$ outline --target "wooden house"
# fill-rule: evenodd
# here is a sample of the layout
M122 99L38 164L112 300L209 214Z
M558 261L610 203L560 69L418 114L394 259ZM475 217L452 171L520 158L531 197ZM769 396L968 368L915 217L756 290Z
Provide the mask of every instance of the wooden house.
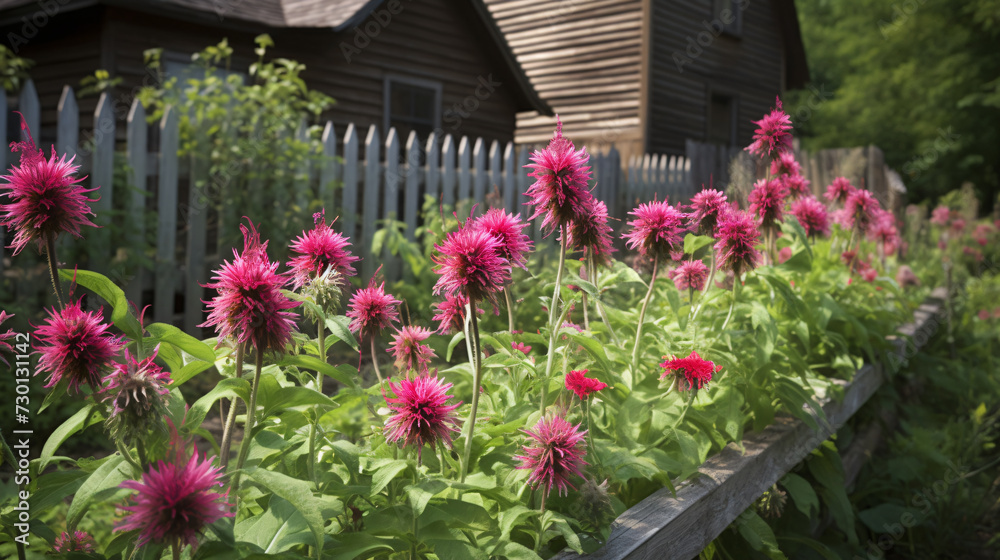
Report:
M757 119L774 105L776 94L802 87L809 78L794 0L485 0L516 55L541 97L561 116L566 134L587 145L615 144L625 157L645 153L684 154L686 140L731 145L748 145L754 129L751 119ZM533 111L518 114L516 142L539 143L550 137L555 118Z
M353 123L362 130L375 123L382 131L393 125L404 139L410 130L417 130L422 139L435 128L439 133L508 141L513 139L516 112L551 113L520 67L482 0L0 0L0 32L7 47L36 63L31 73L44 108L56 108L65 84L76 84L99 68L124 81L115 90L115 110L122 121L139 86L155 84L158 76L147 69L142 58L145 49L161 48L166 77L184 75L193 54L226 38L234 50L231 71L245 73L256 58L253 37L268 32L276 43L268 56L292 58L307 65L303 77L309 86L335 98L337 104L324 116L338 125ZM42 140L55 136L55 110L42 112ZM90 126L97 95L81 100L81 126Z

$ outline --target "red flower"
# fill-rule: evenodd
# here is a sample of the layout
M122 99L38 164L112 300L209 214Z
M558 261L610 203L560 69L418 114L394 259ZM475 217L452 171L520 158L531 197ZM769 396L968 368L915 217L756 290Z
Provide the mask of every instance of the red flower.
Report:
M468 299L462 293L456 294L446 294L444 301L438 303L436 307L437 311L432 320L440 324L436 332L443 334L453 334L464 330L466 314L466 307L468 304ZM478 308L478 313L482 314L484 310Z
M654 201L645 204L641 204L629 214L637 218L627 223L632 228L630 232L622 235L630 249L637 249L640 255L651 258L663 258L682 249L683 235L688 229L684 224L685 215L665 201Z
M0 359L5 365L9 367L9 363L2 353L13 353L13 349L10 344L6 342L9 339L14 338L17 334L10 328L6 333L0 333ZM1 324L14 315L8 314L2 310L0 310L0 324Z
M586 430L578 432L580 425L573 426L560 416L542 417L532 430L521 430L531 438L523 448L524 455L513 456L522 463L516 468L532 470L527 481L534 487L542 486L547 496L555 486L561 495L567 493L567 486L575 489L569 481L572 476L582 476L582 468L587 464L583 459L586 452L585 436Z
M779 252L778 257L778 261L780 265L790 259L792 255L792 248L789 246L787 246L782 248Z
M821 202L810 196L800 198L791 204L791 213L796 217L808 236L815 238L816 236L820 235L824 236L829 235L829 216L826 208Z
M451 432L459 432L459 422L454 413L461 403L451 405L445 404L453 397L446 392L453 386L436 377L420 375L413 379L402 379L398 385L390 381L389 385L395 397L386 399L394 413L386 422L386 441L391 442L403 441L404 445L416 445L419 459L424 444L430 445L433 450L437 442L442 442L451 447Z
M395 359L395 366L401 371L416 371L422 374L428 373L428 366L434 355L432 348L420 343L429 337L431 333L430 329L414 326L405 326L393 336L393 342L386 351L392 352Z
M216 281L205 286L217 290L218 294L208 305L210 312L206 321L198 326L214 326L220 340L231 339L238 344L249 343L259 351L282 351L291 340L296 315L286 310L298 307L299 303L292 300L280 291L288 282L288 278L276 273L279 263L271 263L266 253L267 242L262 243L253 224L249 222L249 226L240 225L244 236L244 249L241 255L234 250L234 260L223 264L212 279Z
M566 389L575 393L580 399L585 400L592 394L600 391L607 387L608 385L596 379L588 378L584 376L589 372L586 369L577 371L571 371L566 375L565 382Z
M841 219L841 225L848 229L855 228L863 234L867 233L871 227L876 222L880 208L879 204L871 192L863 189L855 189L847 198L843 211L840 215Z
M772 176L786 175L791 176L800 175L801 171L801 167L795 158L794 153L787 151L779 153L777 158L773 159L770 166L770 172Z
M836 177L833 181L827 188L824 197L831 202L837 201L835 202L842 204L846 201L848 197L856 188L844 177Z
M526 355L530 352L532 347L525 344L524 343L512 342L512 349L519 351Z
M93 553L95 550L95 543L93 537L89 534L83 531L76 531L72 534L65 532L61 533L55 540L54 545L55 551L61 553L77 552L88 553Z
M307 231L303 231L302 235L295 239L290 246L291 251L298 254L289 260L288 265L292 272L294 289L300 289L331 268L343 278L354 276L356 272L351 263L361 260L356 256L352 256L348 250L350 246L349 239L340 233L334 231L331 226L326 224L325 211L314 214L314 229Z
M152 424L161 420L166 412L166 396L169 392L167 386L171 381L170 373L154 363L159 345L151 355L142 360L136 360L126 348L124 352L124 363L116 364L113 372L104 378L106 384L101 393L103 401L111 405L111 411L108 421L109 430L116 438L121 437L128 439L142 437Z
M693 389L699 389L712 380L713 373L721 371L722 366L703 359L693 350L687 358L664 357L665 361L660 364L664 371L661 376L662 380L671 375L675 375L678 390L683 391Z
M525 194L530 200L526 204L532 205L536 208L529 220L543 215L542 227L553 231L584 215L592 197L588 186L591 175L586 148L576 149L571 141L562 136L562 123L557 119L557 128L553 138L545 149L533 152L532 163L527 166L534 170L528 175L537 180L529 187Z
M793 128L789 117L782 109L782 104L779 98L776 98L776 108L766 115L760 121L752 121L759 127L755 130L753 141L745 150L762 157L766 155L770 156L774 152L780 153L792 150L792 137L788 131Z
M765 228L772 228L777 221L781 223L785 199L788 195L788 190L781 181L774 179L761 180L756 183L748 198L750 212L758 215L758 224Z
M811 195L810 185L810 181L798 174L782 176L780 180L792 198L798 198L804 196Z
M896 280L897 284L901 287L912 286L919 286L920 282L919 278L914 273L912 269L907 265L900 265L897 271Z
M502 258L506 259L511 267L516 266L526 270L527 253L532 250L532 243L523 230L529 225L521 220L520 215L506 213L504 209L494 208L489 210L476 220L473 227L480 229L495 237L498 242L497 251Z
M608 212L605 203L592 197L586 211L568 224L567 233L567 242L569 246L579 250L589 250L594 257L595 264L599 266L607 266L611 260L611 255L615 250L612 245L612 229L608 224Z
M715 189L704 189L692 196L690 208L692 212L688 217L692 225L696 224L699 234L703 235L714 236L717 221L720 215L728 209L726 195Z
M352 332L361 333L362 337L377 336L386 328L399 320L397 307L401 302L385 292L384 287L386 283L376 286L374 275L370 280L368 287L357 291L351 299L349 309L346 316L352 319L349 327Z
M890 253L894 251L900 240L898 230L895 224L895 218L891 212L879 209L876 213L876 217L874 223L870 229L869 234L872 239L882 244L886 253Z
M861 272L862 276L866 281L870 283L875 281L878 275L877 269L871 267L867 267Z
M103 323L99 312L83 312L79 301L67 303L63 311L49 310L50 317L37 331L37 340L47 345L37 349L41 357L38 363L37 373L50 372L45 388L53 387L63 380L68 380L68 392L78 393L80 385L86 383L96 392L100 388L103 372L113 366L113 361L124 343L121 339L107 334L110 325Z
M758 265L760 254L755 247L760 236L760 233L750 215L744 211L738 210L732 210L722 215L717 228L717 241L714 247L720 268L732 271L737 278L744 272L750 271Z
M40 249L49 237L56 238L62 231L81 238L80 227L85 226L97 227L86 216L94 215L89 206L93 201L84 195L99 188L86 189L78 184L85 178L73 178L80 166L72 165L75 156L66 161L65 155L58 159L54 147L50 159L46 161L43 150L37 149L23 116L21 129L28 133L28 141L10 143L11 151L21 151L20 166L12 166L9 175L0 177L8 182L0 187L7 190L7 200L11 203L0 206L3 217L0 224L16 231L10 247L16 256L29 242L36 241Z
M436 264L435 271L440 276L434 287L434 293L461 294L474 303L487 300L496 305L496 294L510 278L511 269L510 264L500 253L500 242L492 235L481 229L470 227L466 224L456 231L450 233L441 245L436 245L435 250L439 252L433 259Z
M670 278L674 281L676 288L681 291L689 289L702 291L708 274L708 269L704 263L700 260L687 261L669 273Z
M142 475L142 482L132 480L123 482L120 487L137 491L134 505L121 508L132 513L116 527L115 531L139 530L139 535L136 543L139 548L150 542L167 545L178 542L195 546L199 535L207 526L224 517L232 517L233 513L226 510L232 505L225 502L226 495L217 491L222 485L220 469L212 466L211 460L200 461L197 451L184 465L184 460L179 454L175 463L160 462Z
M932 211L932 215L930 219L930 223L941 226L946 226L950 218L950 208L944 205L940 205Z

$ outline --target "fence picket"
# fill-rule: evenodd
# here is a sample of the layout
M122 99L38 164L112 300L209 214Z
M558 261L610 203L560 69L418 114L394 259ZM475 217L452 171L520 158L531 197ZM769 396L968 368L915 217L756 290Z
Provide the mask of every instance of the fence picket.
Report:
M109 213L113 206L114 141L116 124L110 94L104 91L100 97L94 115L94 149L91 176L91 186L99 189L94 193L101 198L92 205L99 226L104 226L97 230L88 243L90 265L93 270L103 273L108 273L112 244L118 245L119 240L111 240ZM116 284L121 280L115 278Z
M25 83L19 95L19 99L18 108L30 130L37 136L40 130L40 113L41 111L39 99L36 88L32 80L28 79ZM21 137L17 140L26 140L26 135L22 132ZM39 139L35 138L36 144Z
M516 207L518 189L517 186L517 174L524 171L516 169L516 149L513 142L508 142L504 148L503 159L503 194L504 206L507 211L512 214L520 211Z
M57 131L56 148L58 153L65 156L69 159L77 154L79 126L79 109L72 86L66 85L63 89L57 108Z
M333 121L327 121L321 136L323 161L319 174L318 194L322 208L335 209L334 191L338 168L338 163L336 159L337 147L337 140Z
M385 164L384 189L382 196L384 207L382 215L387 228L389 220L396 220L400 218L398 210L398 190L400 179L399 165L400 155L400 148L397 130L393 127L388 129L385 145ZM381 261L384 266L383 271L388 282L395 282L399 277L399 268L397 260L391 256L388 246L387 239L383 239L383 245L381 253Z
M441 147L437 132L431 132L426 143L426 168L425 193L436 200L440 201L439 194L440 190L441 172L440 162L441 160Z
M159 181L157 207L159 216L157 234L155 296L154 297L154 320L158 322L173 323L175 258L177 225L178 170L177 153L179 142L179 121L177 109L168 106L160 123Z
M146 113L139 99L134 99L127 117L127 139L126 154L130 170L129 185L132 189L132 195L128 200L128 214L131 218L125 222L135 231L129 231L129 238L134 240L132 245L134 250L144 250L145 238L147 183L147 132ZM146 275L142 265L136 264L132 276L125 289L126 297L138 305L140 303Z
M455 201L456 170L455 166L456 160L456 149L453 137L449 134L445 136L442 151L442 164L443 172L442 183L443 201L445 205L454 207Z
M205 272L206 240L207 234L207 212L211 202L208 186L209 178L209 162L206 156L197 152L191 155L188 202L186 208L187 241L186 254L186 276L184 294L184 302L183 329L189 333L196 333L201 320L203 307L202 303L203 295L202 284L206 283ZM198 145L205 145L207 140L203 126L199 124L196 141Z
M421 170L420 165L420 145L418 136L415 131L411 131L406 142L406 157L404 215L406 226L406 237L412 241L415 237L417 222L421 206L420 191Z
M471 150L467 136L462 136L458 146L458 193L456 203L470 199L471 193Z
M296 169L293 181L294 200L297 207L298 213L303 214L307 212L312 193L310 191L310 162L308 156L304 156L302 161ZM302 118L295 133L295 138L297 142L307 143L309 139L307 122Z
M375 233L379 207L379 189L381 169L380 153L381 149L380 136L376 125L370 125L365 142L365 178L364 183L362 237L360 248L360 253L362 257L362 268L365 279L371 277L375 270L375 259L372 253L372 241Z
M529 175L530 169L525 167L529 164L529 148L524 145L517 149L516 163L513 171L517 179L517 190L518 194L517 201L517 208L523 219L527 220L531 213L531 208L525 204L529 201L528 200L526 193L532 179Z
M500 197L500 203L501 207L506 207L506 197L503 180L502 169L502 156L499 142L494 140L490 145L489 154L490 167L488 179L488 187L490 192L497 190Z
M473 151L473 160L474 172L473 179L474 183L473 196L473 204L477 209L477 213L481 213L483 210L482 206L485 201L486 185L488 179L486 168L486 148L482 138L480 137L475 140Z
M356 230L358 203L358 137L355 126L352 122L346 129L344 139L343 197L341 210L343 219L343 233L353 240L356 248L355 253L361 255L364 247L358 242L358 235Z

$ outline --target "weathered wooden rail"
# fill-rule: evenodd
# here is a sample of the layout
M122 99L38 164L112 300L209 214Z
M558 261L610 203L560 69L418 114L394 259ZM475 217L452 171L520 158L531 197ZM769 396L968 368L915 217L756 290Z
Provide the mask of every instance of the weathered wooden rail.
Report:
M734 443L707 460L694 478L677 484L676 498L664 487L622 514L613 524L610 538L603 548L583 557L571 551L565 551L554 557L559 560L583 559L594 560L686 560L693 558L769 488L849 420L885 382L890 372L898 369L937 331L946 291L940 287L916 310L912 321L899 328L897 335L890 338L894 347L882 363L864 365L851 381L843 383L843 398L838 401L823 399L822 408L826 418L824 423L814 414L821 429L814 430L801 420L788 417L780 418L764 431L747 435L742 442L743 451Z

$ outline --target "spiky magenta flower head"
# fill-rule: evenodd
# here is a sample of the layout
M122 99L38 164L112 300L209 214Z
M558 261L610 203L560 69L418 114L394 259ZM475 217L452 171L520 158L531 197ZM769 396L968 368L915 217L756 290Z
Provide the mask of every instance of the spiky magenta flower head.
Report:
M789 192L783 182L777 179L760 179L755 185L748 198L750 212L757 215L759 225L766 229L775 227L776 222L782 222L784 204Z
M436 264L435 271L440 276L434 287L434 293L462 294L474 304L486 300L496 305L496 295L510 279L511 270L510 263L502 256L498 239L486 231L472 226L467 222L457 230L450 233L440 245L435 245L435 250L439 253L432 258Z
M386 440L390 442L402 441L405 446L416 446L419 457L424 444L430 445L433 450L439 442L451 447L452 432L459 432L459 421L454 412L462 403L446 404L453 397L447 393L454 385L445 382L436 376L420 375L412 379L403 378L397 385L390 381L389 386L395 397L385 397L390 409L394 412L386 422Z
M811 196L806 196L799 199L792 203L791 208L791 212L797 219L809 237L814 238L818 236L828 236L830 231L829 216L826 206Z
M688 216L692 226L697 226L697 230L700 235L714 236L716 225L721 212L725 212L728 207L726 194L714 189L704 189L692 196L690 206L691 212Z
M141 547L149 543L166 544L180 543L196 546L199 536L205 528L224 517L232 517L233 513L227 510L232 505L225 501L228 493L220 493L219 489L223 486L220 469L213 466L210 459L201 460L196 450L187 462L179 453L174 462L161 461L143 474L141 481L131 480L121 483L120 487L136 491L134 504L123 507L130 514L115 527L115 531L139 530L139 535L136 544Z
M7 182L0 187L6 190L8 204L0 205L0 224L16 232L10 246L16 256L29 242L36 242L40 249L49 237L53 239L64 232L81 238L80 228L84 226L97 227L86 217L93 214L88 204L97 201L85 197L86 193L94 191L99 188L86 189L79 183L86 177L78 178L73 177L80 167L73 164L74 156L67 161L65 156L57 157L54 147L48 161L44 156L44 152L36 147L23 115L21 129L27 133L28 141L10 143L11 151L21 151L20 165L11 167L10 174L0 177Z
M522 221L519 214L510 214L500 208L492 208L475 220L473 227L480 229L495 237L499 243L497 250L501 257L507 260L511 267L516 266L526 270L527 255L532 249L532 243L527 235L522 232L529 224Z
M95 550L95 542L92 536L86 532L77 530L72 533L66 532L61 533L54 541L54 548L56 552L61 553L77 552L86 553L93 553Z
M844 204L851 193L857 189L845 177L836 177L827 188L824 196L828 201L840 204Z
M314 214L314 229L304 232L290 244L290 250L296 255L289 260L288 265L292 272L292 284L295 289L299 289L311 282L331 268L338 273L341 280L357 274L351 263L361 260L349 252L350 243L349 238L333 230L332 223L328 225L325 219L325 210Z
M113 366L114 360L123 345L123 340L106 333L111 326L103 322L100 312L86 312L82 310L81 303L77 301L68 303L62 311L51 310L46 321L36 332L37 341L45 345L37 348L40 357L36 373L49 372L45 388L53 387L64 380L68 381L67 392L78 393L80 384L88 384L95 392L99 390L104 373Z
M841 225L847 229L855 228L862 234L866 234L877 221L880 208L879 202L870 191L863 189L855 189L847 198L841 215Z
M102 400L110 405L111 411L107 421L107 427L114 438L129 441L145 436L150 429L163 427L162 420L166 412L166 396L169 392L167 386L171 381L170 374L154 363L159 347L158 345L151 355L141 360L136 360L126 348L124 352L124 362L116 365L111 373L104 378L105 385L102 391Z
M453 334L458 332L464 330L466 314L466 307L468 304L468 299L462 293L456 294L446 294L445 299L436 305L437 311L432 320L439 324L437 331L440 334ZM483 309L478 311L482 313Z
M945 205L940 205L933 210L931 215L930 222L933 224L941 226L946 226L950 218L950 208Z
M787 190L790 196L794 199L805 196L811 195L810 186L811 182L798 173L793 175L784 175L780 177L780 181Z
M605 389L608 385L596 379L585 377L589 370L585 370L571 371L566 375L565 382L566 389L573 392L582 400L586 400L592 394Z
M431 335L430 329L410 325L398 330L393 336L393 342L387 350L392 353L395 360L395 365L398 370L404 372L415 371L421 374L428 374L428 366L434 355L433 349L421 343Z
M398 306L401 302L384 291L385 282L376 286L377 271L375 276L370 279L368 287L357 291L352 297L346 317L353 319L349 325L351 332L360 333L363 338L378 336L386 328L399 321Z
M875 221L869 229L869 234L870 238L882 244L885 253L893 253L899 244L900 239L895 217L891 212L881 209L876 212Z
M675 376L676 388L681 391L700 389L712 380L713 374L721 370L722 366L701 358L695 350L686 358L680 358L664 356L665 361L659 365L664 369L660 379L664 379L671 375Z
M801 174L801 166L796 160L794 154L790 151L783 151L778 154L778 157L772 160L770 167L770 173L774 176L785 175L792 176Z
M708 267L700 260L691 260L683 263L678 267L670 272L669 276L673 281L676 287L679 291L690 290L701 291L705 288L705 284L708 273Z
M627 223L633 229L621 236L626 240L626 245L632 249L637 249L641 256L652 258L663 258L682 249L683 235L688 229L685 224L685 215L680 211L663 200L641 204L629 214L637 218Z
M745 150L760 157L771 156L777 151L778 154L792 150L792 137L789 131L793 128L790 118L782 109L781 99L776 97L776 107L759 121L752 121L759 127L754 131L753 141Z
M583 460L586 450L585 435L587 430L579 431L580 425L574 426L561 417L555 415L541 418L532 430L521 430L530 438L523 448L524 455L513 456L522 463L516 468L531 470L528 481L535 488L542 486L546 496L550 493L553 487L557 488L560 494L568 493L567 487L576 488L569 482L572 476L583 476L582 469L587 463Z
M719 268L732 271L737 279L742 274L757 267L761 254L756 250L756 245L760 237L760 233L753 219L749 213L741 210L729 210L720 218L717 228L717 241L714 247L717 257Z
M238 344L249 343L260 352L273 351L283 351L292 338L292 333L295 328L295 314L288 311L301 305L282 293L282 289L289 281L287 277L276 272L279 264L270 262L266 252L267 242L261 243L259 234L250 220L248 226L240 225L244 238L244 249L242 253L234 252L234 261L223 263L221 268L215 272L214 281L204 287L217 289L217 296L207 303L210 311L206 321L199 326L214 326L220 342L228 338Z
M586 213L588 203L592 197L588 186L591 175L586 148L576 149L572 142L562 135L562 124L557 115L557 128L551 141L545 149L534 152L531 157L532 163L526 166L534 170L528 175L537 179L528 189L525 194L530 200L525 204L534 205L534 212L529 219L543 217L542 227L548 229L550 233Z
M6 341L15 337L16 333L10 328L7 332L0 332L0 362L2 362L9 368L9 363L4 354L9 353L13 353L12 345ZM3 310L0 310L0 325L14 315L8 314Z
M608 211L604 202L592 197L585 213L569 223L566 231L568 245L576 250L588 251L593 256L595 264L599 266L608 266L611 261L611 255L615 250L612 245L612 229L608 224Z

